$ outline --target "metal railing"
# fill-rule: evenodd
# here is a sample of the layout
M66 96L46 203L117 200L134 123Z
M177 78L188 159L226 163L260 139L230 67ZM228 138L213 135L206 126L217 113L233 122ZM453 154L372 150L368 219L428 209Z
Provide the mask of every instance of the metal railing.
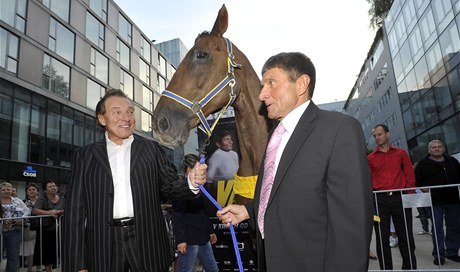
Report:
M44 241L43 236L43 232L46 231L42 226L43 218L53 218L53 215L40 215L38 216L28 216L20 217L4 218L0 218L0 223L1 225L0 232L2 239L0 239L0 251L2 254L1 262L0 271L3 271L7 261L5 257L8 257L4 253L6 248L5 248L3 236L4 224L9 221L14 221L21 220L21 225L19 229L21 230L21 236L20 245L22 245L22 251L24 254L25 244L25 233L30 226L31 220L38 219L40 223L39 227L36 231L36 238L30 240L41 243L38 247L40 255L40 259L39 264L33 264L34 267L39 267L40 269L36 271L44 271L42 268L44 267L43 262L43 245ZM61 245L62 237L62 233L61 222L62 216L58 217L59 218L54 218L56 226L55 231L55 235L56 241L55 245L56 249L56 259L53 265L53 271L61 271L61 263L62 249ZM27 267L25 264L26 260L26 256L20 255L18 261L18 270L21 263L21 267ZM37 248L36 244L34 250L34 256L36 253L35 251ZM19 249L18 245L18 254L20 254Z
M400 195L403 209L408 209L428 207L431 212L431 224L432 232L429 234L434 237L429 237L431 242L423 241L421 236L414 233L413 222L408 220L414 220L414 216L408 218L406 212L400 211L404 216L405 233L406 242L410 240L409 233L414 237L415 245L417 249L415 256L417 260L417 268L411 271L460 271L460 263L452 261L441 265L441 258L439 255L440 250L438 246L437 227L434 223L434 211L431 194L433 189L437 189L453 187L458 188L460 193L460 184L447 185L431 186L377 191L373 191L375 210L377 217L379 214L379 207L377 204L377 196L380 194L393 195L391 194ZM410 251L410 244L407 242L407 248L401 248L396 252L392 250L393 267L401 265L401 252L405 250ZM385 267L381 270L377 260L375 264L370 261L369 271L407 271L409 270L395 270L393 269L385 270ZM378 258L383 260L383 243L389 243L389 241L383 241L382 235L373 238L380 239L380 256L376 254ZM432 254L433 247L436 247L438 265L433 264L435 258ZM412 268L416 260L409 259ZM408 191L417 191L417 193L404 193ZM377 227L380 229L380 223L376 223ZM371 246L371 251L377 248ZM422 248L417 248L419 243ZM432 238L435 242L433 246ZM374 234L377 234L375 230L374 228ZM409 227L413 228L409 231ZM382 231L377 232L382 234Z

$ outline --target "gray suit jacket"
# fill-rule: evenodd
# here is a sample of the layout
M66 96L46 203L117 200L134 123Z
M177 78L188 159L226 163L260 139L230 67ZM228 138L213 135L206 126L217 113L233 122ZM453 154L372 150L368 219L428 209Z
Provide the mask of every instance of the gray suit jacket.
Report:
M83 269L101 272L105 271L112 272L110 267L112 250L112 229L109 225L113 218L113 195L114 189L111 171L107 153L106 142L105 140L81 148L76 151L73 158L71 179L66 196L66 204L64 216L63 251L63 271L74 272ZM164 220L160 205L162 199L186 199L196 197L189 189L187 182L182 182L176 172L175 168L166 157L162 149L157 143L135 135L131 148L131 185L133 198L136 238L141 261L146 271L155 271L166 268L172 263L172 258Z
M264 162L261 167L256 187L254 202L246 205L251 217L252 223L256 225L259 266L259 271L351 271L355 272L367 271L369 247L372 233L373 212L371 183L366 154L365 144L361 125L354 118L335 112L321 110L310 101L283 152L277 171L265 216L265 238L263 242L257 225L257 218Z

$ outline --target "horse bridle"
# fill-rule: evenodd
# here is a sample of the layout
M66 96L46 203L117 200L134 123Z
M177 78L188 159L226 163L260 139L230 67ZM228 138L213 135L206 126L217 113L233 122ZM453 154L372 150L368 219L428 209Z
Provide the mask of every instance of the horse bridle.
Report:
M167 97L189 109L198 117L201 123L199 127L208 137L211 137L213 131L216 125L221 117L225 112L229 106L233 103L236 97L233 88L236 82L234 72L234 68L238 68L242 65L236 63L234 57L231 43L229 39L224 38L226 42L228 55L227 58L227 66L228 68L226 77L219 83L200 100L194 103L184 98L179 95L167 90L162 92L161 96ZM229 100L225 106L221 110L219 114L214 123L210 126L203 112L202 113L202 108L224 89L227 85L230 87Z

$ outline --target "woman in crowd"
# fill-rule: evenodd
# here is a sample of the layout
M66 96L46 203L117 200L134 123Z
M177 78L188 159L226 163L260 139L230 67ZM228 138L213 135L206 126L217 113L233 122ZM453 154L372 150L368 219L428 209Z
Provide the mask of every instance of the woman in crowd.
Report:
M45 265L46 272L52 272L52 264L56 264L57 257L56 242L56 224L54 224L50 227L44 228L41 229L42 233L41 235L37 235L33 259L34 261L34 265ZM64 200L58 193L58 189L54 180L49 179L45 181L43 188L45 195L37 200L34 207L33 212L34 215L51 215L54 219L58 219L64 212Z
M7 259L6 272L16 272L18 266L20 245L22 241L22 228L25 221L22 219L13 219L16 218L30 215L30 211L24 203L23 201L18 198L12 196L12 185L7 182L2 182L0 185L0 197L2 206L4 213L3 218L7 220L3 220L3 245L6 250Z
M30 272L33 271L33 256L36 238L36 231L30 229L30 225L27 225L27 228L24 228L23 243L21 243L21 248L20 250L21 256L25 256L26 261L28 270L26 271ZM26 198L24 202L31 212L38 198L39 189L36 183L28 183L25 190L26 192Z

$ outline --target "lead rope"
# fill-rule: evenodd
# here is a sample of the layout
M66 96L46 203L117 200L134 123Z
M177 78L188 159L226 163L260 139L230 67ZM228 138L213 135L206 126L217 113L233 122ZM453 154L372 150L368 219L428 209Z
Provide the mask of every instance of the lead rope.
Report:
M239 250L233 225L234 224L230 223L230 230L233 243L233 245L236 256L239 269L240 272L244 272L244 268L243 267ZM222 206L210 195L204 187L204 186L200 184L199 187L200 189L205 195L214 205L218 210L222 210ZM204 154L200 154L200 163L201 165L205 163L205 158Z

